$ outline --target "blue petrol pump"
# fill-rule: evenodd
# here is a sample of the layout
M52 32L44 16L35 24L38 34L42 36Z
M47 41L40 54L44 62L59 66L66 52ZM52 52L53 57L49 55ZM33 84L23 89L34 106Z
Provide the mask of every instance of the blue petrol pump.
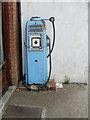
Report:
M25 62L25 78L24 82L23 82L27 89L32 90L31 86L34 85L36 86L36 89L33 90L37 90L45 88L45 86L48 86L49 78L50 80L51 70L51 54L53 50L55 42L55 28L54 21L55 21L54 17L52 17L49 19L43 19L39 17L32 17L29 22L28 20L26 24L25 37L26 35L25 44L26 51ZM50 39L46 32L46 28L45 21L50 21L52 23L53 29L53 39L52 48L51 46ZM49 64L48 63L48 58L49 60ZM48 68L48 64L49 66ZM47 69L49 68L49 70ZM49 73L47 72L49 71Z

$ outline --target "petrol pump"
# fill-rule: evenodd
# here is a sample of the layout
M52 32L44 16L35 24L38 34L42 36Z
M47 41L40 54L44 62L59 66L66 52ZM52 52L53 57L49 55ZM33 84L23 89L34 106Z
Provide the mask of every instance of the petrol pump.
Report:
M55 42L55 28L54 21L55 21L54 17L50 17L49 19L46 19L38 17L32 17L29 21L28 20L26 24L25 35L25 49L26 53L25 58L25 78L24 82L23 82L27 89L32 90L31 86L33 85L36 86L36 89L33 90L35 90L44 89L47 85L48 87L48 83L50 79L51 71L51 54L53 50ZM53 33L53 38L52 47L51 45L51 41L46 31L47 31L46 25L45 23L46 21L50 21L52 23ZM48 61L49 59L49 63L48 65Z

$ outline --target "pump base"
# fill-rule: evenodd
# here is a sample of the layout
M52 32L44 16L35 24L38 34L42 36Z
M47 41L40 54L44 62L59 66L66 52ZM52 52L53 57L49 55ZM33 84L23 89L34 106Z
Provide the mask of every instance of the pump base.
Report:
M36 85L30 85L32 89L32 92L33 90L36 90L36 91L49 91L50 90L50 91L53 91L53 90L56 91L56 85L55 82L53 80L51 80L48 85L49 85L44 87L45 88L39 89L37 90L37 88L40 88L40 86L43 86L41 84L39 84L36 86ZM17 92L18 90L27 90L27 88L23 85L23 81L22 81L19 83L19 86L18 85ZM37 87L38 86L38 87Z

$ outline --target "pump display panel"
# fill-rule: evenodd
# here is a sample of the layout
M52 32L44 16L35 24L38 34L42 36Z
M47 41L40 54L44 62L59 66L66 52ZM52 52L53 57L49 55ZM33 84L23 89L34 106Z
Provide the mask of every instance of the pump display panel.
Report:
M29 50L42 50L42 34L29 34Z

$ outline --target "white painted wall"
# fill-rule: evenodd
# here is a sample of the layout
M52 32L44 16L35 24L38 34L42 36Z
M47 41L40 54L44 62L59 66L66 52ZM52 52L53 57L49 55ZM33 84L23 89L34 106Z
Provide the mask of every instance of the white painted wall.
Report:
M28 20L33 16L39 16L43 18L48 18L52 16L54 16L56 19L55 23L56 27L56 41L55 48L52 55L52 66L53 64L52 70L52 74L51 78L54 78L56 82L62 82L66 76L70 77L70 81L73 82L87 83L88 81L88 3L84 2L60 2L44 2L40 3L32 2L23 2L22 5L22 23L23 31L22 29L23 35L23 41L24 43L25 33L25 25L27 20ZM51 25L48 21L47 26L47 32L50 37L51 37ZM23 52L24 54L24 50L23 48ZM22 45L23 47L23 42Z

